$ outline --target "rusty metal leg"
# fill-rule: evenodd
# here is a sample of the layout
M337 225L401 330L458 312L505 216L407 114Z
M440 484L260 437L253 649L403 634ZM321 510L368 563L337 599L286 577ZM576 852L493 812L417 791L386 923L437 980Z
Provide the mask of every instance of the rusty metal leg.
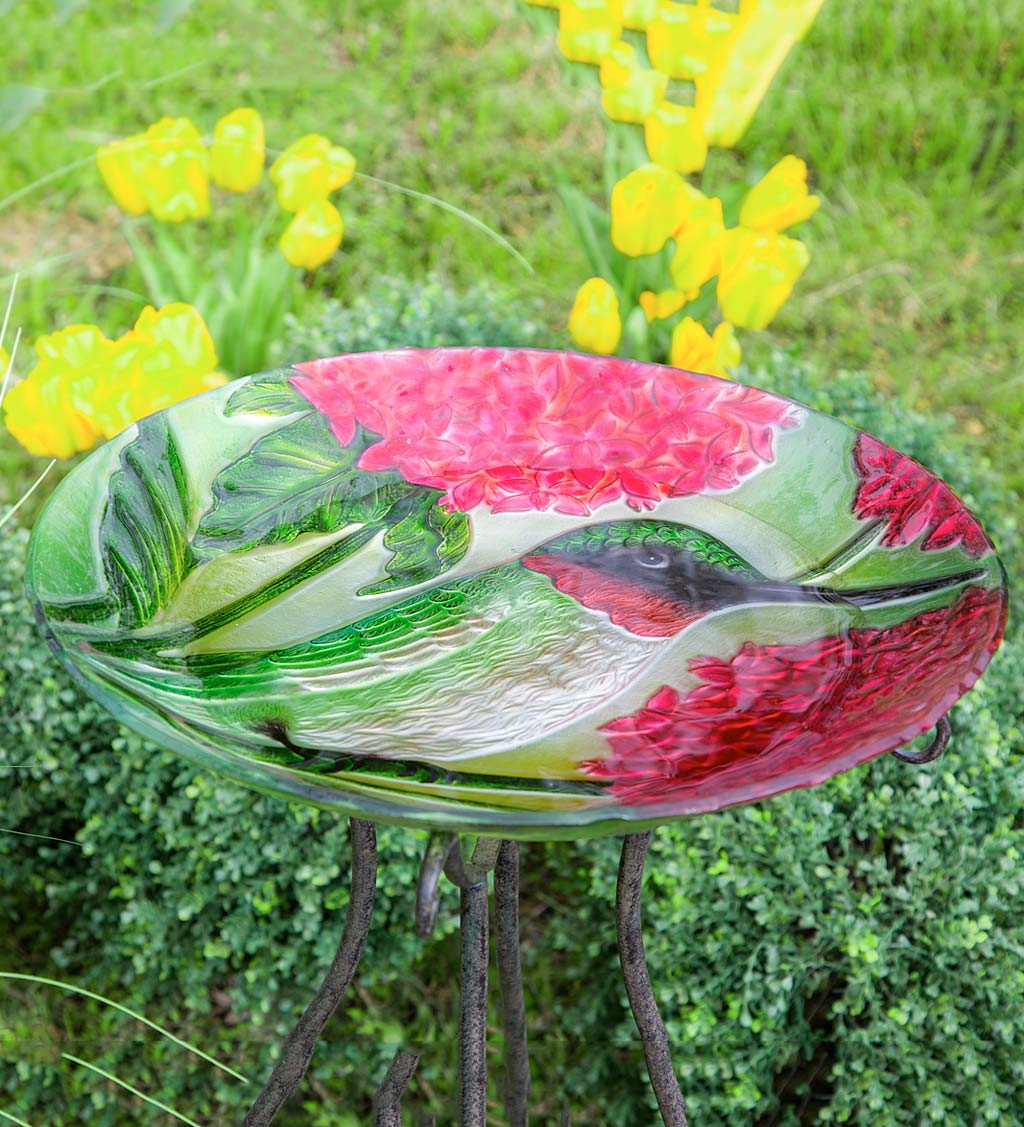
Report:
M377 856L375 826L370 822L354 818L349 821L352 849L352 877L349 904L338 950L323 982L286 1041L277 1065L243 1121L242 1127L268 1127L284 1104L297 1089L309 1065L319 1037L352 980L367 937L375 897Z
M486 1045L487 1025L489 924L487 877L485 873L480 881L461 890L461 995L460 1018L460 1088L459 1127L486 1127L487 1073Z
M401 1100L407 1086L419 1062L419 1055L400 1049L396 1054L376 1094L374 1127L401 1127Z
M494 879L495 897L495 945L502 999L506 1080L505 1101L509 1127L528 1127L528 1107L530 1088L530 1072L519 938L519 884L520 860L518 843L504 840L499 853Z
M456 835L449 833L432 832L428 839L421 867L417 890L415 913L415 933L422 938L428 938L433 932L439 910L440 900L439 882L450 854L457 843Z
M644 864L651 832L628 834L624 839L617 885L616 905L619 953L626 990L635 1021L643 1043L648 1072L665 1127L687 1127L686 1106L672 1065L667 1034L653 995L643 945L641 907Z

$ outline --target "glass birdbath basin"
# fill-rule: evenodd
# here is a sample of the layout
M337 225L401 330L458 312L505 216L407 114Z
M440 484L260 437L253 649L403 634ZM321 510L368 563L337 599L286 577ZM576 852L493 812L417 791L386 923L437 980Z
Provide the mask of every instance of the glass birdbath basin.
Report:
M85 460L59 487L33 532L29 592L53 650L90 693L142 734L242 783L352 816L357 869L348 932L372 867L372 820L437 830L424 865L420 923L426 930L441 868L464 888L463 1123L482 1123L479 946L486 956L487 870L497 863L499 969L510 996L517 987L512 947L518 840L627 834L620 883L620 951L665 1123L686 1122L643 965L638 900L647 830L657 823L809 786L899 747L935 726L982 672L999 642L1006 613L1005 574L983 529L947 486L910 459L833 418L757 388L660 366L570 353L475 348L351 354L247 378L147 417ZM525 1034L518 1033L523 1062L510 1061L510 1121L525 1123ZM411 1062L400 1054L381 1106L396 1108ZM451 844L457 831L484 835L471 863ZM245 1122L270 1123L269 1102Z

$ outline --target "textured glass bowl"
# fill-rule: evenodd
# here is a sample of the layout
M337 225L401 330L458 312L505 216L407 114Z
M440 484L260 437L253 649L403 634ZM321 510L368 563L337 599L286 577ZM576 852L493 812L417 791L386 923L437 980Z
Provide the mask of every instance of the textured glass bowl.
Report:
M913 461L839 421L762 390L656 365L567 353L477 348L352 354L247 378L152 415L91 455L59 486L32 535L29 590L54 651L91 694L131 727L203 765L262 790L369 818L530 839L621 832L818 783L926 732L978 678L999 642L1007 608L1003 571L982 527L945 485Z

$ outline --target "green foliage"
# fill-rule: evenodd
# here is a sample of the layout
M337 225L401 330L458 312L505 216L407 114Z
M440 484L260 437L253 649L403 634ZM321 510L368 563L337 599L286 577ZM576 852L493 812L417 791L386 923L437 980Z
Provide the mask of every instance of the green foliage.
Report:
M219 215L202 225L193 222L171 226L148 220L124 220L123 231L133 253L149 301L159 308L171 302L184 301L198 309L206 322L215 345L220 366L234 377L266 369L270 352L280 338L286 314L297 306L301 293L300 273L282 257L272 234L284 222L265 184L258 194L265 215L259 222L252 222L245 205L234 198L226 203L229 215Z
M793 1127L818 1122L879 1127L1020 1122L1024 1114L1018 1062L1024 1058L1024 857L1021 700L1024 642L1015 628L982 681L954 711L952 749L934 766L912 767L887 757L811 790L660 829L652 844L644 924L651 969L694 1122L709 1127ZM0 834L0 967L60 978L122 1002L254 1079L267 1075L273 1054L333 955L347 898L348 845L345 825L329 815L241 789L121 731L66 678L43 646L19 587L26 533L15 530L0 545L0 760L27 768L0 770L0 827L75 839L77 846ZM538 1123L557 1122L564 1102L580 1127L611 1123L653 1127L657 1120L618 974L612 914L618 842L524 846L523 932ZM446 1118L454 1101L458 898L447 888L435 938L416 940L411 919L423 834L382 827L378 907L359 981L315 1056L314 1080L280 1119L284 1127L368 1124L373 1091L398 1044L418 1045L425 1055L409 1104ZM129 1127L154 1114L112 1084L59 1060L61 1051L96 1064L204 1125L237 1122L252 1091L119 1013L46 987L0 983L0 1106L29 1122ZM887 404L861 375L843 374L824 385L781 354L751 380L846 416L945 474L1009 553L1014 542L1013 505L986 464L967 460L944 420ZM430 315L481 340L524 329L500 304L383 283L382 305L354 307L303 331L288 347L305 356L359 346L367 318L379 343L432 342Z
M495 347L552 347L551 335L541 321L536 304L522 302L511 294L483 283L467 295L458 293L444 280L435 276L424 282L403 277L384 277L375 280L366 291L345 304L330 299L317 312L302 319L287 317L287 340L278 351L279 361L293 363L345 353L397 347L430 347L486 344Z
M121 467L110 479L110 497L101 522L100 539L108 547L104 562L107 580L117 603L120 624L127 630L145 625L169 598L189 568L188 519L188 491L177 445L165 416L159 414L140 420L137 436L121 451Z

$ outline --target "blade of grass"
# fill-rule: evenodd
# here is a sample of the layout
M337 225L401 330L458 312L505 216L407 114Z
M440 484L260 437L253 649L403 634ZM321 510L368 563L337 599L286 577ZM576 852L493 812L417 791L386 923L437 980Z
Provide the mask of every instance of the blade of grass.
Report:
M22 836L56 842L71 844L80 848L84 848L81 843L68 839L47 835L15 830L7 828L0 828L0 832L18 836Z
M401 193L430 203L462 219L469 224L480 230L510 253L530 274L534 273L533 267L525 258L506 238L475 216L442 199L369 174L356 172L355 177L362 180L395 190Z
M200 1127L197 1123L193 1120L153 1097L142 1092L127 1082L94 1064L83 1060L67 1053L62 1053L61 1057L78 1065L86 1068L111 1081L148 1103L158 1108L191 1127Z
M0 1109L0 1118L1 1118L17 1125L17 1127L31 1127L31 1125L10 1113Z
M133 1010L112 1000L78 986L36 975L0 971L0 979L8 979L34 982L55 987L99 1002L126 1014L152 1029L176 1044L244 1083L249 1083L248 1078L187 1042Z
M94 154L69 163L42 176L12 193L0 200L0 212L4 209L38 188L59 178L69 172L93 163L95 159Z
M15 296L19 279L19 275L16 272L13 277L2 326L0 326L0 347L2 347L4 341Z
M21 336L20 326L16 333L14 342L0 387L0 406L2 406L7 390L9 381ZM0 343L2 343L2 334L0 334Z
M14 505L0 518L0 529L2 529L11 518L21 507L35 491L56 463L56 459L51 459L36 480Z

